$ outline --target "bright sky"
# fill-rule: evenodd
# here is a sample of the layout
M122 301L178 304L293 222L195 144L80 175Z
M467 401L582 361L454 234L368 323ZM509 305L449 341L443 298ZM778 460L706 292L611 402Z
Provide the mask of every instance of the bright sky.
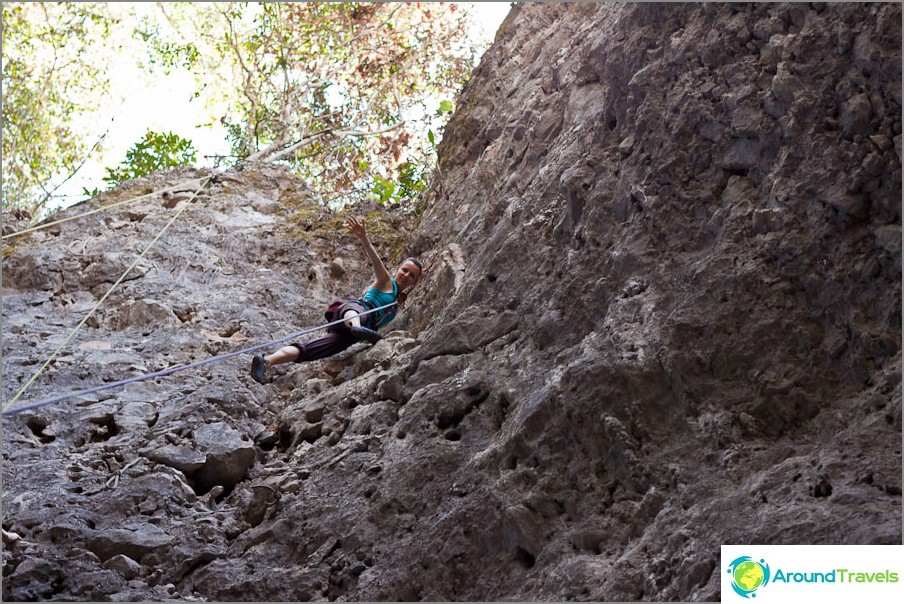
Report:
M109 125L109 133L103 142L103 152L95 154L72 179L56 192L60 195L66 195L61 202L61 208L84 200L83 189L107 189L107 184L102 179L105 174L105 167L114 167L124 160L127 150L142 138L147 130L170 132L191 140L198 151L197 166L214 168L214 159L205 159L205 155L229 154L229 147L222 127L197 99L192 100L194 85L192 76L186 72L176 72L152 81L136 73L131 58L122 56L114 60L111 69L124 75L114 78L112 98L124 97L125 101L113 109L109 116L103 116L98 135ZM497 29L511 8L510 2L492 2L460 3L471 6L481 27L474 33L477 41L492 41ZM197 127L212 122L210 127Z

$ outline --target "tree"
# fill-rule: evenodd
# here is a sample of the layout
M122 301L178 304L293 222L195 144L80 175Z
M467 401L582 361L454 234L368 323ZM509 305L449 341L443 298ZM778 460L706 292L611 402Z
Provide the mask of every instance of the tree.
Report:
M434 146L451 111L451 102L471 71L478 51L467 40L468 15L455 3L262 2L166 3L18 3L3 3L2 157L4 205L40 210L102 143L94 116L111 105L110 56L125 47L124 34L140 46L136 68L152 72L187 67L196 75L196 96L228 130L234 155L240 159L287 162L321 194L321 200L354 200L366 195L391 203L408 200L422 190L435 162ZM108 176L118 178L123 166L108 170ZM116 56L132 57L131 49Z
M199 93L229 100L221 119L229 132L233 153L247 160L286 161L319 192L323 201L364 196L382 182L400 183L400 175L412 180L412 167L432 164L433 141L427 139L441 132L452 104L447 100L457 94L471 70L478 50L468 45L466 13L453 3L268 2L264 3L213 3L161 5L163 21L144 24L157 40L153 55L158 65L191 64L199 79ZM446 112L434 109L444 100ZM173 36L169 41L159 41L165 35Z
M102 3L6 3L2 4L2 173L3 207L21 207L36 215L45 206L57 188L76 172L103 137L91 144L85 129L78 124L80 117L95 109L109 87L109 80L101 62L91 54L91 49L105 48L115 22Z
M111 185L115 186L127 180L146 176L160 170L186 165L191 165L196 159L197 152L191 141L180 137L172 132L164 133L159 133L148 130L142 139L127 151L125 160L116 168L106 168L107 175L102 179Z

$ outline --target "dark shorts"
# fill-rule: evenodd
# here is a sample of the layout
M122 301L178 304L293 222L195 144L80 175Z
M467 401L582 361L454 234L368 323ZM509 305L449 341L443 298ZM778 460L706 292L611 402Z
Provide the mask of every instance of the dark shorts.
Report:
M327 328L325 334L321 337L305 343L292 343L299 351L299 357L295 362L306 362L325 358L341 352L358 341L350 334L344 322L340 322ZM365 312L369 309L359 300L348 300L339 306L335 313L335 318L327 322L331 323L342 318L343 314L350 309L360 314ZM373 314L361 316L361 325L373 329L371 321Z
M345 350L358 341L347 331L336 331L334 332L329 332L314 340L304 343L292 343L291 345L299 350L299 356L295 361L299 363L317 360L329 357Z

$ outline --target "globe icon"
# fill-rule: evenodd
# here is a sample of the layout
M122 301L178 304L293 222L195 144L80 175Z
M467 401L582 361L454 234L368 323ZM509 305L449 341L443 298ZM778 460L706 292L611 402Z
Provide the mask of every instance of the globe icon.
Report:
M737 565L734 570L733 578L736 585L745 591L750 592L754 591L764 583L765 577L763 569L761 565L751 560L747 560Z

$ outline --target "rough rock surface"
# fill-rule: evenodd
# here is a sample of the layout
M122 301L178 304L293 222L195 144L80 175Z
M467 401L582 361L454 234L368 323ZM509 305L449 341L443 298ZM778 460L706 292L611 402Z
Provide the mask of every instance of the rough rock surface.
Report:
M266 386L247 376L250 355L3 417L3 526L25 540L3 551L3 598L10 600L716 600L719 596L719 546L724 543L901 544L901 7L896 4L533 4L516 6L466 88L440 147L441 168L406 252L423 256L433 268L385 339L309 365L279 366ZM217 176L195 199L192 186L12 240L3 262L3 394L8 402L183 204L191 204L28 391L18 404L208 358L285 336L322 322L322 308L334 297L359 293L371 278L365 256L349 236L296 240L290 227L304 185L275 167L252 166ZM208 175L185 170L136 181L112 193L118 200Z

